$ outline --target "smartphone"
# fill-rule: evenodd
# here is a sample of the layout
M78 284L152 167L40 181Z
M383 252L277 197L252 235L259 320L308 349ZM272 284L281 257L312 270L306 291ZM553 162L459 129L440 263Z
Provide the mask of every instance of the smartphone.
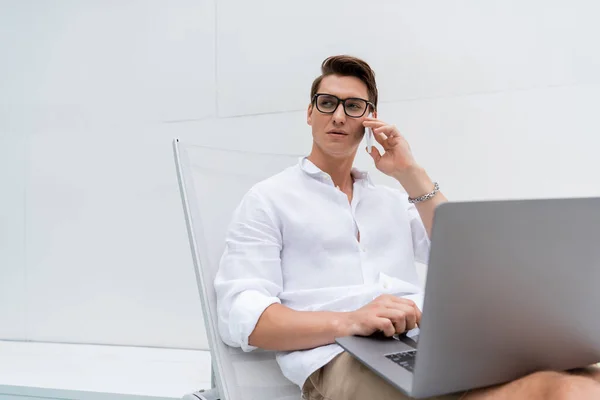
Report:
M367 150L369 153L370 154L372 149L373 143L373 132L371 128L367 127L366 128L366 138ZM372 113L369 113L368 117L371 118L372 118Z

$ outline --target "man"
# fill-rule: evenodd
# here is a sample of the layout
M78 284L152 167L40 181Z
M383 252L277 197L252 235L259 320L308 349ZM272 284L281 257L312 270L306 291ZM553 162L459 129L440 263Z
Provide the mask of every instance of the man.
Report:
M364 61L347 55L327 58L322 65L322 75L313 82L306 122L312 127L313 143L310 155L294 166L254 186L246 195L236 211L226 239L226 247L215 282L218 302L219 330L225 343L250 351L257 347L278 351L277 359L284 375L299 386L307 399L406 399L403 395L346 353L334 342L335 338L350 335L369 335L381 330L387 337L416 328L420 321L422 296L414 261L427 262L434 209L446 199L412 155L409 145L396 127L377 119L378 94L373 71ZM441 397L454 399L575 398L600 398L600 385L594 380L593 371L585 371L581 377L551 372L541 372L503 386ZM374 185L366 173L351 168L366 128L372 128L375 138L385 151L382 155L374 146L370 154L378 170L396 179L406 192Z

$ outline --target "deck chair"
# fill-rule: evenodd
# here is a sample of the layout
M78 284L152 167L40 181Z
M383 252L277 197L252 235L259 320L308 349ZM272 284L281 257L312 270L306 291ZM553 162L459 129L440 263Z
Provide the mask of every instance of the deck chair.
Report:
M191 399L252 400L301 400L300 389L283 376L275 359L275 353L258 349L247 354L238 348L229 347L223 343L218 333L216 295L213 284L224 247L226 231L234 211L245 193L256 183L298 162L299 156L263 154L211 148L187 144L175 139L173 143L174 155L191 251L201 300L205 327L211 354L213 376L211 389L186 396Z

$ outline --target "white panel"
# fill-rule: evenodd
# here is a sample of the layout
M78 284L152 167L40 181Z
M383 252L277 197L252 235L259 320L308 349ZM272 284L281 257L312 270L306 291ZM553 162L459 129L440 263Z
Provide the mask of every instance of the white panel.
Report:
M90 131L77 134L41 134L32 136L29 155L30 165L27 178L27 236L31 340L46 341L133 345L184 348L207 348L201 309L187 238L171 148L171 139L160 136L152 127L140 126L130 131Z
M306 124L306 111L271 114L206 120L172 124L163 124L161 128L166 137L177 137L189 143L228 149L279 154L307 154L311 151L312 141L311 127Z
M432 100L426 100L388 104L381 108L380 119L397 125L410 144L418 162L424 166L434 180L439 180L443 191L452 200L559 197L600 196L600 187L596 184L600 163L597 153L600 143L600 122L597 117L597 106L600 102L600 85L589 85L540 89ZM367 154L361 152L356 164L374 171L373 163ZM375 174L376 181L398 185L380 174Z
M138 348L119 346L104 346L72 345L49 343L0 342L0 399L7 400L6 393L16 396L33 396L46 399L125 400L142 400L179 399L186 393L210 388L211 357L208 351ZM23 400L22 397L13 398Z
M214 57L214 5L212 0L195 0L153 1L139 0L37 1L11 1L8 6L2 8L0 19L0 49L2 53L0 70L0 125L14 129L49 129L54 128L80 130L92 125L113 126L124 121L156 121L201 118L215 114Z
M436 0L427 2L375 0L368 3L359 0L329 1L310 0L295 2L260 0L249 2L225 0L218 4L218 98L220 115L237 115L303 109L309 101L310 84L319 73L320 64L326 56L344 53L362 57L369 62L377 74L381 100L385 102L425 98L600 81L600 48L596 43L600 33L596 19L600 6L597 2L562 0L547 1L533 0L511 0L499 2L482 2L478 0Z
M26 298L25 294L26 282L25 259L25 214L24 210L25 190L24 180L25 170L25 149L26 135L9 134L0 130L0 253L0 338L9 339L23 339L27 336L25 332L26 320L25 314L26 308Z

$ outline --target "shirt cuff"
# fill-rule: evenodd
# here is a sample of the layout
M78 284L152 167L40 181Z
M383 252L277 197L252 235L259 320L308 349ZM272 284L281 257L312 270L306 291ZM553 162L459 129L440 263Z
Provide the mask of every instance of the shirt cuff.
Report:
M248 344L248 340L256 325L260 317L266 308L275 303L281 304L280 298L274 297L269 297L258 291L252 290L247 290L239 294L234 302L229 315L229 324L230 336L234 342L240 345L243 351L248 352L257 348Z

